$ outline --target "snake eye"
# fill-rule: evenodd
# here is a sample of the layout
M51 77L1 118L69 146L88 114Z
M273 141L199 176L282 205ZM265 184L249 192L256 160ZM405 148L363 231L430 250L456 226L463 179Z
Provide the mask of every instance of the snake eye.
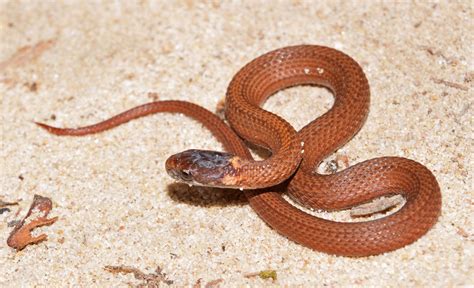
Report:
M192 180L192 175L189 171L185 170L181 170L183 171L180 171L180 178L185 181L189 181Z

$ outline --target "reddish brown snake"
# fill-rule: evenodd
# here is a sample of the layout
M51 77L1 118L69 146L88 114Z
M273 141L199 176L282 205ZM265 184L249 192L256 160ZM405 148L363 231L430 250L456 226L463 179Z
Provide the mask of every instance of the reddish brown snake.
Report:
M139 106L97 124L75 129L53 127L40 123L36 123L55 135L73 135L77 136L101 132L136 118L159 112L182 113L199 121L213 132L229 153L194 150L190 150L171 156L166 163L167 172L175 178L188 183L211 186L252 189L265 188L245 191L251 206L263 220L280 233L296 242L316 250L344 256L365 256L378 254L397 249L413 242L426 233L436 222L441 210L441 195L437 181L429 170L415 161L397 157L384 157L365 161L332 175L320 175L313 170L324 159L353 137L362 126L368 113L370 96L368 82L361 68L352 58L341 52L327 47L308 45L281 48L260 56L241 69L234 77L227 90L225 115L233 130L212 113L205 109L192 103L179 101L158 101ZM312 84L325 86L331 90L335 96L334 105L328 112L311 122L298 132L288 123L276 115L264 110L259 107L269 96L282 89L301 84ZM289 179L287 189L291 197L304 206L328 210L338 210L355 206L385 195L402 194L407 202L400 210L386 217L371 221L354 223L336 222L314 217L296 208L287 202L276 189L268 188ZM234 131L242 138L272 151L272 156L263 161L253 161L248 149Z

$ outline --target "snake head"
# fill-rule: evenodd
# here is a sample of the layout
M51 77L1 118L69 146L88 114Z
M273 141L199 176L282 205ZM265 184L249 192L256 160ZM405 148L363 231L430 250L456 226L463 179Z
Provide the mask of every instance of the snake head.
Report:
M165 165L168 174L173 178L182 182L193 185L228 188L240 188L239 183L238 171L242 161L239 157L229 153L213 151L190 149L173 155L168 158Z

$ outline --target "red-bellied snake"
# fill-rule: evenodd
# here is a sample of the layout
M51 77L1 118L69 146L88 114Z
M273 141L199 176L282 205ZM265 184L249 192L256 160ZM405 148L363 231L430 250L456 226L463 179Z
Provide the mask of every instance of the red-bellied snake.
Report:
M251 206L263 220L280 233L292 240L310 248L332 254L348 256L365 256L378 254L397 249L413 242L426 233L436 222L441 210L441 193L436 179L426 167L414 161L397 157L385 157L368 160L331 175L322 175L315 172L315 168L329 155L352 138L362 126L369 111L370 95L368 82L362 69L352 58L341 52L327 47L308 45L298 45L279 49L265 54L255 59L245 66L234 76L227 90L225 115L232 129L211 112L192 103L180 101L158 101L136 107L97 124L79 128L57 128L41 123L36 123L55 135L73 135L77 136L101 132L136 118L159 112L182 113L199 121L210 130L223 145L227 152L188 150L171 156L166 162L166 169L172 177L191 184L246 189L245 193ZM287 121L259 107L273 93L286 88L303 84L322 85L330 89L335 97L334 104L328 112L308 124L297 133ZM385 195L401 194L406 200L404 207L392 214L376 220L363 222L334 222L310 215L290 204L272 187L286 180L289 195L304 206L328 210L338 210L355 206ZM252 143L270 150L272 154L269 158L261 161L254 161L245 145L239 136Z

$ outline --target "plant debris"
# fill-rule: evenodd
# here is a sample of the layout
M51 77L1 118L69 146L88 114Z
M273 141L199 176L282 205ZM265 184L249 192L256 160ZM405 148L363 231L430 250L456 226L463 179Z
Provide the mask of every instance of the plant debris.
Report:
M0 201L0 215L6 212L10 212L11 211L7 206L19 205L17 204L19 203L18 201L12 202L5 202L1 200Z
M455 66L459 64L459 60L455 57L449 57L444 54L440 49L433 48L429 46L423 46L425 45L421 46L420 47L420 48L426 51L429 55L437 57L441 57L446 63L452 66Z
M221 283L225 280L221 278L218 279L214 280L213 280L209 282L203 287L208 288L218 287L220 283ZM201 288L201 283L203 279L201 278L200 277L192 287L195 288Z
M277 274L276 270L263 270L261 271L256 273L252 273L244 275L246 278L250 278L258 276L259 277L262 279L267 279L271 278L274 281L278 280L277 279Z
M109 272L115 274L121 273L128 274L132 273L134 275L135 279L143 281L143 282L135 286L141 288L154 288L159 287L160 281L168 285L173 284L173 281L166 278L166 274L162 272L161 266L157 266L155 273L146 274L138 269L128 266L105 266L104 269ZM129 284L132 286L134 285Z
M466 86L458 83L448 81L446 80L436 78L432 78L432 81L437 84L442 84L449 87L462 90L464 91L468 91L470 89Z
M50 39L48 40L39 41L39 42L32 46L28 45L21 48L8 59L0 63L0 71L4 70L7 66L13 66L17 67L29 62L35 61L38 58L46 51L52 47L53 47L56 41L55 39Z
M34 238L31 233L37 227L52 225L59 217L56 217L49 219L47 217L52 208L52 204L51 199L38 195L34 195L34 198L29 210L25 217L16 225L7 240L7 245L19 251L31 244L36 244L48 239L46 234L42 234ZM33 219L29 220L28 218L33 215Z
M149 98L153 101L159 101L159 97L160 98L158 93L154 92L149 92L147 95L148 99Z
M225 280L221 278L220 278L219 279L213 280L209 282L205 285L205 288L219 287L217 286Z
M2 200L0 200L0 208L5 208L7 206L11 206L18 205L19 201L11 202L6 202Z
M454 224L452 224L456 229L456 233L464 238L468 238L469 236L469 235L463 228L458 226Z

